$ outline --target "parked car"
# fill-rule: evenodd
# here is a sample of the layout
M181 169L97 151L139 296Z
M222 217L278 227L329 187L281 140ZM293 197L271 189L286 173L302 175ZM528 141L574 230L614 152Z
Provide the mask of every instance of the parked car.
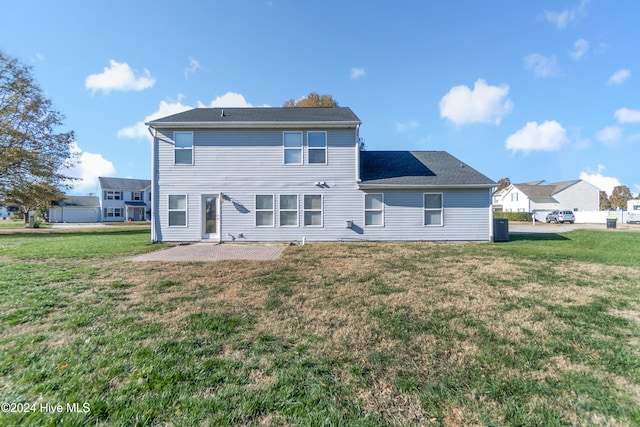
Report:
M573 212L569 210L554 210L546 216L546 222L549 223L553 222L556 223L563 223L567 222L573 224L575 221L575 216Z

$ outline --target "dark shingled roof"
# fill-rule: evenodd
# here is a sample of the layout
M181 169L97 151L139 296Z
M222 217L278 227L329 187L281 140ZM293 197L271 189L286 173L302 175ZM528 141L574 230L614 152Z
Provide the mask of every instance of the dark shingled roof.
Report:
M333 108L197 108L148 122L150 126L175 123L237 123L244 122L249 123L260 122L344 122L358 124L362 122L348 107L335 107Z
M64 206L71 207L69 206L86 207L100 207L100 201L98 197L94 196L67 196L62 200L55 204L58 206Z
M131 191L142 191L151 185L151 180L135 179L118 178L110 177L99 177L100 185L103 190L108 189L114 190Z
M389 186L483 186L489 188L497 185L494 181L469 166L445 151L362 151L361 156L360 177L362 186L370 185Z

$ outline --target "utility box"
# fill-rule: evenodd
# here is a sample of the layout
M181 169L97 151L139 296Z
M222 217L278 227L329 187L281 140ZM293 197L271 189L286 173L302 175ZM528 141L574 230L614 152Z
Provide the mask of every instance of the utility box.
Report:
M493 218L493 236L494 234L493 242L509 242L509 230L508 219L504 218Z

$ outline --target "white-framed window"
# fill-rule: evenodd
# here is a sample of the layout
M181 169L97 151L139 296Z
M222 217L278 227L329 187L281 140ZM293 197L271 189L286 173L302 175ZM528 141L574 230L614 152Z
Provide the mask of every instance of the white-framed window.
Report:
M511 195L511 201L518 201L518 192L512 192Z
M327 164L327 133L323 131L311 131L307 133L308 162L310 164Z
M187 195L168 195L168 225L171 227L187 226Z
M372 193L370 194L365 194L365 226L384 226L384 198L382 193Z
M298 227L298 195L279 195L279 225L283 227Z
M255 201L256 205L255 214L255 223L257 227L270 227L274 226L274 195L256 195Z
M303 139L302 132L283 132L284 163L285 164L303 164L302 153L302 143Z
M174 164L180 164L189 165L193 164L193 132L174 132Z
M120 191L105 191L104 198L106 200L122 200L123 198L123 193Z
M122 208L116 207L118 208L104 208L104 216L107 218L116 218L123 217L123 208Z
M424 193L424 226L443 226L443 193Z
M303 205L304 217L304 226L314 226L321 227L323 224L322 220L323 218L323 204L322 195L304 195Z
M143 197L142 192L132 192L132 200L135 201L142 201L143 199Z

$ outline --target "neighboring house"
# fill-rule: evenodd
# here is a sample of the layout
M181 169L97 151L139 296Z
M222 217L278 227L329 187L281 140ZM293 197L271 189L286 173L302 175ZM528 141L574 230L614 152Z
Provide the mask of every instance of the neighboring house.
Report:
M102 195L102 221L106 222L131 220L136 221L149 220L151 213L151 180L99 177Z
M494 209L509 212L522 212L543 213L558 209L577 211L599 211L599 189L593 185L583 180L573 180L547 184L542 181L537 181L519 184L512 184L493 195L494 201Z
M66 198L50 207L49 212L48 221L58 223L88 223L100 221L101 210L100 201L97 196L66 196Z
M152 152L152 241L306 241L373 240L468 240L488 241L492 239L491 192L496 183L446 152L436 151L359 151L360 120L348 107L327 108L199 108L146 123L155 131Z

